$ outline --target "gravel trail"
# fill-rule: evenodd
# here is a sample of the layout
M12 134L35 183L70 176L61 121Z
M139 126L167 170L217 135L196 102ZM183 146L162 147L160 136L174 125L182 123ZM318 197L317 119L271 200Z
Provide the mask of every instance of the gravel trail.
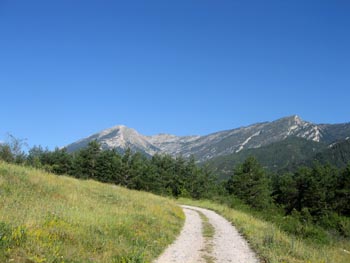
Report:
M203 262L201 258L201 254L200 250L204 247L204 239L202 236L202 222L199 214L191 209L183 208L186 217L184 226L180 234L174 243L168 247L165 251L154 263L197 263Z
M231 224L231 223L216 213L210 210L191 206L182 206L183 209L186 216L185 225L177 240L165 250L165 251L154 263L201 263L206 262L203 256L208 255L208 251L205 251L205 244L211 243L212 247L210 252L210 256L216 263L259 263L258 259L249 247L248 243L245 240ZM198 211L205 215L208 219L210 224L214 227L215 231L214 237L210 240L205 240L202 235L202 222L200 216L196 211Z
M213 211L206 209L196 207L188 206L183 206L183 207L201 212L209 219L209 223L215 228L215 232L214 237L212 241L214 246L211 256L217 260L214 262L223 263L229 262L240 263L257 263L259 262L253 252L250 248L247 242L238 232L232 225L231 223L224 218Z

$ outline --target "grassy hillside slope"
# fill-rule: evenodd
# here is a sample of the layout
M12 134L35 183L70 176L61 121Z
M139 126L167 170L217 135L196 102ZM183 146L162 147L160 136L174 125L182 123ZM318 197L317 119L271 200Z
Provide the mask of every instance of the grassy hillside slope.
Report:
M257 218L247 213L238 210L232 209L224 205L218 204L211 201L195 201L187 199L179 199L178 203L198 206L214 210L226 218L236 226L240 233L242 233L249 242L254 251L256 251L262 262L271 263L346 263L350 262L350 239L340 239L334 238L330 244L325 245L317 244L313 242L308 242L297 237L282 231L278 225Z
M20 167L0 162L0 262L149 262L157 256L168 244L172 242L182 227L184 216L181 210L173 202L151 194L128 190L112 185L104 184L93 181L83 181L61 176L57 176L27 167Z

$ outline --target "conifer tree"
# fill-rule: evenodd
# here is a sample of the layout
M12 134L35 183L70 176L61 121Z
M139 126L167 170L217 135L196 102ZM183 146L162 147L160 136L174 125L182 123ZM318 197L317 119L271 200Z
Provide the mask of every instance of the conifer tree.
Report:
M97 141L91 141L86 148L80 150L76 155L74 161L74 173L76 177L81 178L96 178L97 174L97 160L100 153L101 152L100 145Z
M337 200L336 209L338 212L346 216L350 216L350 164L348 164L346 168L341 172L337 182L336 192L335 195L335 199Z
M233 174L229 180L227 186L228 192L235 195L246 203L256 208L260 209L268 207L271 203L271 194L269 186L269 182L265 172L261 166L254 157L249 157L243 164L236 167Z

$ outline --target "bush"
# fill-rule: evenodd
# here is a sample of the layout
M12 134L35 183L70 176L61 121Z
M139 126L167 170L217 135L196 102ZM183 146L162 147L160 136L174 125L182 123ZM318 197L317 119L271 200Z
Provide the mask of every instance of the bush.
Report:
M350 238L350 218L340 217L340 219L338 223L338 227L337 228L340 234L344 236L346 238Z
M289 233L302 238L311 242L322 244L329 244L330 242L329 236L325 230L319 226L315 225L312 221L305 220L303 214L293 209L291 215L285 216L281 221L280 219L278 224L281 229Z
M350 218L338 215L337 213L328 213L321 218L319 224L323 227L329 230L334 230L342 236L346 238L350 238Z

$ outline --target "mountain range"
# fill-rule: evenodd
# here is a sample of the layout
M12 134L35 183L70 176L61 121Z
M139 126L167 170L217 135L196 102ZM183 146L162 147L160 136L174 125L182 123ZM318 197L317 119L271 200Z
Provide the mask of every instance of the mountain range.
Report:
M298 115L293 115L270 122L266 122L258 123L243 127L217 132L202 136L197 135L189 136L179 136L168 134L161 134L150 136L146 136L139 133L134 129L121 125L110 128L97 133L66 146L68 152L73 152L87 146L89 142L94 140L98 141L103 149L115 149L119 152L123 152L129 148L135 152L141 152L149 156L156 154L168 154L174 156L181 156L185 157L194 156L199 162L212 161L221 157L245 155L244 153L254 150L264 149L272 145L287 141L292 144L293 141L299 145L311 144L305 149L314 149L315 152L339 141L347 139L350 135L350 123L334 124L316 124L302 120Z

